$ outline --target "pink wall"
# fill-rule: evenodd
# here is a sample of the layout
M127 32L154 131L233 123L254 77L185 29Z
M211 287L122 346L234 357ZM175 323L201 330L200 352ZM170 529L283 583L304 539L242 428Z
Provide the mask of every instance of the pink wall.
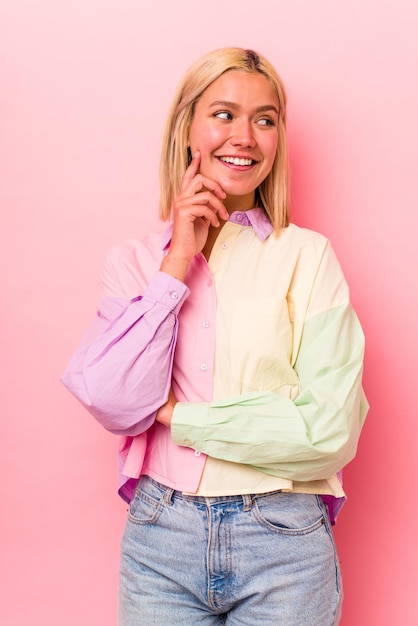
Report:
M352 288L352 297L368 337L365 386L372 406L357 458L345 473L350 499L335 531L344 570L346 601L342 626L415 626L418 622L415 598L417 553L414 478L418 427L416 402L417 282L417 82L416 3L412 0L266 0L262 3L188 0L145 2L141 0L3 0L0 7L1 81L1 270L3 301L1 309L2 401L1 471L0 622L9 626L115 626L119 539L127 509L115 494L117 440L102 430L59 384L59 376L96 307L101 263L106 248L122 238L140 236L156 225L158 152L163 122L175 84L191 61L203 52L226 44L253 47L265 53L281 72L289 91L289 128L293 173L294 222L325 232L332 239Z

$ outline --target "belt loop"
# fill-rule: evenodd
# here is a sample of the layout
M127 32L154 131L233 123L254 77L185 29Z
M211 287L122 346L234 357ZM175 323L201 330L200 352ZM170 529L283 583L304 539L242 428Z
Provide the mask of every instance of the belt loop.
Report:
M252 507L253 499L251 495L249 494L244 494L243 496L242 494L243 502L243 511L250 511Z
M169 506L173 505L172 504L172 498L174 493L174 489L170 488L166 488L166 489L163 496L163 502Z

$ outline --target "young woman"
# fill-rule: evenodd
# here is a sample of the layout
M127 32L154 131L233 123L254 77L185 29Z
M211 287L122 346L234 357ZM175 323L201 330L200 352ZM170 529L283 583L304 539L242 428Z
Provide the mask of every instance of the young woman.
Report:
M172 222L165 232L116 245L107 256L103 274L103 297L97 319L71 361L62 381L107 429L121 436L120 495L131 504L122 543L119 626L232 625L330 626L338 624L342 599L340 571L330 526L344 499L340 470L354 457L367 406L361 387L364 337L350 303L347 285L329 242L320 234L289 224L288 164L285 125L287 96L279 76L265 58L250 50L227 47L204 56L190 68L179 87L167 123L161 159L161 217Z

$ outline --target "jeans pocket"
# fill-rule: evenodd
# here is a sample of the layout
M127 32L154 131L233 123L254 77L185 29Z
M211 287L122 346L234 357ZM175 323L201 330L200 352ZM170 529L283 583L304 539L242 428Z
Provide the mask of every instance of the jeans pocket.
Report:
M160 491L152 485L140 479L133 498L131 501L128 511L128 519L132 522L138 524L150 524L155 523L158 519L164 506L164 492Z
M325 522L324 516L316 495L276 492L274 493L257 496L254 500L253 513L256 519L261 525L274 532L286 535L306 535L315 531L324 526Z

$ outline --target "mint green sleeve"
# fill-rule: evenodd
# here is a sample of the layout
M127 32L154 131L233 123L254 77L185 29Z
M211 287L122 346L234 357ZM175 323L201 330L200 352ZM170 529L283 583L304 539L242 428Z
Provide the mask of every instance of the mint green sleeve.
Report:
M301 394L293 401L270 392L253 392L213 403L178 403L174 411L171 429L175 444L191 447L219 459L250 465L269 474L300 481L310 481L329 477L348 463L355 455L359 436L368 407L361 386L363 363L364 336L356 315L350 306L346 304L318 314L306 321L295 366L300 382Z
M353 459L356 453L359 437L368 408L362 387L364 348L364 335L357 317L350 304L348 287L331 245L327 242L318 256L312 252L298 261L299 278L291 293L294 303L294 345L293 367L299 381L299 394L293 400L268 390L255 390L245 394L208 403L178 403L174 410L171 430L174 443L193 448L215 458L248 465L269 474L298 481L309 481L329 478Z

